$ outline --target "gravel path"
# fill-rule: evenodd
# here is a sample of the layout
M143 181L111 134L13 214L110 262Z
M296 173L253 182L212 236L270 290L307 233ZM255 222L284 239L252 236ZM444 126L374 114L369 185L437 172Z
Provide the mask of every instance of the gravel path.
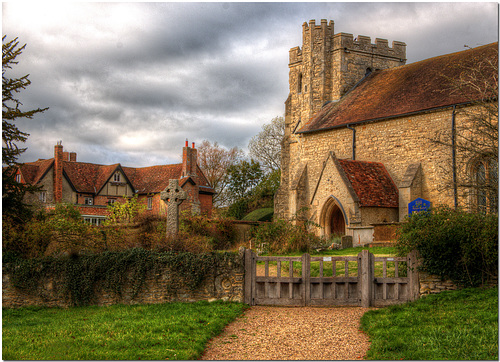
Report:
M282 307L254 306L249 309L241 316L225 328L221 335L212 339L200 359L205 360L358 360L363 359L370 346L368 336L359 330L359 322L362 315L371 308L351 307Z

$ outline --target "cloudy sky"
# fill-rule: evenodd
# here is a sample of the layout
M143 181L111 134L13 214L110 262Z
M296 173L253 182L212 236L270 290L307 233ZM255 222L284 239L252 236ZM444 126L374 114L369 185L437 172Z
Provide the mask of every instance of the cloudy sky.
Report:
M30 74L31 86L19 96L26 110L41 107L51 107L45 113L39 114L32 120L20 120L17 125L20 129L29 133L28 150L20 160L26 162L53 157L53 146L62 139L65 151L77 152L79 161L106 164L119 163L136 167L179 162L185 139L199 144L204 139L229 147L236 146L246 150L249 140L261 130L261 126L273 118L284 114L284 102L288 95L288 52L290 48L302 45L302 24L314 18L318 25L322 19L335 20L335 31L380 38L406 42L408 63L464 49L464 45L472 47L498 41L498 3L361 3L357 2L211 3L174 2L170 3L52 3L40 2L3 2L2 9L3 34L9 40L18 37L21 44L27 44L18 64L7 76L12 77Z

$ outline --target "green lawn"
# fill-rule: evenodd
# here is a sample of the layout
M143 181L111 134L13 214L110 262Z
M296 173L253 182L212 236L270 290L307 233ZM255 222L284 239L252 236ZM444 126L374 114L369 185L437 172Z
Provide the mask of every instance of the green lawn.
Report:
M425 297L411 303L389 307L365 313L361 320L362 329L370 336L371 346L366 359L384 360L498 360L498 288L488 289L471 288L457 291L451 291Z
M104 307L91 306L64 309L54 308L35 308L3 309L2 334L2 360L157 360L162 359L189 360L198 359L210 338L219 334L226 325L240 315L247 306L239 303L207 302L197 302L131 306L119 305Z

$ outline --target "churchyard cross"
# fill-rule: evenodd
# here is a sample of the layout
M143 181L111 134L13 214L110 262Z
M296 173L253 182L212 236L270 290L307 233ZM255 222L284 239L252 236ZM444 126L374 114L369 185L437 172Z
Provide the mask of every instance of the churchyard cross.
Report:
M161 199L167 204L167 236L173 236L177 234L179 226L179 206L187 197L187 192L182 189L179 185L179 181L176 179L170 179L169 184L165 189L160 195Z

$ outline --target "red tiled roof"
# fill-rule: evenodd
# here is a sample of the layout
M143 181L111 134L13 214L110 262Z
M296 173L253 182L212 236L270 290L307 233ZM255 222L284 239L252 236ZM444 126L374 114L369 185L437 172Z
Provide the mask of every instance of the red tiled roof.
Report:
M154 193L163 191L168 185L170 179L179 179L182 171L182 164L174 164L172 165L164 165L139 168L123 167L123 170L130 181L138 191L140 193Z
M493 64L498 64L498 42L487 45L459 52L432 58L411 64L390 69L373 72L362 81L339 101L328 103L307 122L297 133L306 133L330 129L356 123L385 119L420 112L482 99L478 94L471 91L469 93L452 91L450 79L458 79L463 74L465 69L474 65L485 59L490 59ZM484 68L488 77L498 79L498 67ZM496 93L488 96L498 98L498 88Z
M371 162L347 160L338 160L359 199L360 207L384 207L397 208L399 204L399 197L398 190L383 164L375 162Z
M24 181L30 184L35 185L45 174L52 165L55 159L45 159L43 160L38 160L34 162L25 163L20 166L20 171L23 177Z
M119 164L107 165L101 165L92 163L63 161L63 171L70 182L77 192L88 193L98 193L101 189L112 176L116 170L121 169L135 190L140 193L157 193L163 191L168 185L170 179L180 179L182 171L182 164L164 165L154 166L141 168L123 167ZM54 159L41 160L21 165L21 171L26 182L32 184L36 184L49 168L53 165ZM197 172L198 176L196 181L199 186L204 186L208 188L208 192L213 191L199 166Z

